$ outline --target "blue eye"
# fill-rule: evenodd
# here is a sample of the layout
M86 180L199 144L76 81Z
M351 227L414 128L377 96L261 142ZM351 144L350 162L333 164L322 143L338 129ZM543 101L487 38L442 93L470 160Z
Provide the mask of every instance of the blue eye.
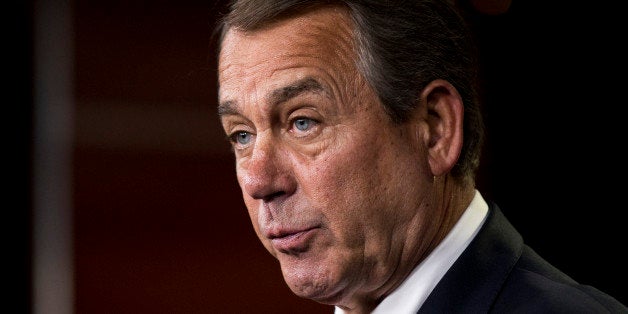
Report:
M313 122L311 119L303 118L299 118L294 121L294 125L298 130L303 131L307 131L311 126Z
M234 139L234 141L238 143L239 144L244 145L248 144L251 140L251 134L248 132L241 131L243 132L238 132L233 135Z

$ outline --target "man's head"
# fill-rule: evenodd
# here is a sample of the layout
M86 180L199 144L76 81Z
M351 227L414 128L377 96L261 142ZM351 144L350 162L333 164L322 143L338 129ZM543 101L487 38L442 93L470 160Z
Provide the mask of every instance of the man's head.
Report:
M418 94L429 82L437 78L444 79L453 84L460 94L465 104L464 141L460 159L451 172L453 176L472 183L480 160L480 152L484 137L484 127L477 97L477 64L475 46L466 25L453 6L454 0L390 1L368 0L364 1L338 0L315 0L311 1L293 0L262 1L256 0L233 0L228 14L222 21L219 28L223 33L232 28L251 32L267 26L278 20L287 19L317 7L328 5L345 6L353 23L352 35L356 51L355 59L358 69L375 91L393 121L400 122L405 121L416 107Z
M370 308L399 284L445 235L468 200L479 155L482 127L473 84L475 72L464 29L447 25L458 18L442 4L417 2L416 8L347 1L239 1L224 21L219 58L219 115L235 151L237 176L255 231L264 245L279 261L287 284L298 295L324 303L350 307ZM382 15L386 10L402 15L405 19ZM456 194L464 195L464 200L447 196Z

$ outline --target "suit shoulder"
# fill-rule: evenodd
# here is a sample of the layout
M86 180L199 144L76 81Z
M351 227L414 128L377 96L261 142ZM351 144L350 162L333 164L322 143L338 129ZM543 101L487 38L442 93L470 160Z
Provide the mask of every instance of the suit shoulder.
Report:
M628 309L616 299L593 287L580 284L541 258L533 251L526 247L521 257L504 283L502 290L497 297L493 306L494 312L501 313L535 312L552 313L628 313Z

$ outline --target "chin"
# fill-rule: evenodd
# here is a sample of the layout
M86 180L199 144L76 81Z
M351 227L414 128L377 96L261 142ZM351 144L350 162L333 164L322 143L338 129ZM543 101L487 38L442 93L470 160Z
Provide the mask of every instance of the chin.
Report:
M339 289L332 289L328 286L324 284L318 283L310 283L306 284L301 284L297 285L289 284L288 285L292 292L299 297L315 301L322 304L333 305L337 304L341 298L342 295Z
M283 275L284 279L288 286L295 295L321 303L333 305L340 299L340 292L342 288L333 274L334 272L329 269L327 263L320 261L306 261L287 258L291 260L280 260Z

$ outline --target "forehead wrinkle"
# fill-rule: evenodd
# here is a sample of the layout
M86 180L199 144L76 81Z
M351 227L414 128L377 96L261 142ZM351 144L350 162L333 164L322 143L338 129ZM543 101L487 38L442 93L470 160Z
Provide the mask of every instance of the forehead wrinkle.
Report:
M330 11L322 10L290 20L280 23L269 29L246 31L231 29L224 43L231 42L230 46L240 46L243 39L251 46L251 41L261 46L251 50L256 52L239 56L237 60L227 56L224 47L220 55L219 69L224 80L230 80L236 77L244 77L248 76L257 69L275 60L282 60L289 63L278 69L272 69L272 73L279 71L285 68L302 67L304 63L309 67L314 66L333 79L323 79L326 84L322 84L313 77L303 79L272 90L264 97L264 101L269 108L305 93L321 93L328 98L333 98L338 92L341 99L355 83L353 75L349 77L339 76L333 70L344 69L351 73L355 72L356 59L354 47L353 28L353 22L342 9L335 8L331 13L339 18L334 18L330 24L328 19L319 19L321 13ZM301 29L297 32L302 36L295 36L294 31L290 31L287 36L283 37L282 47L288 49L272 50L277 48L267 46L267 42L273 34L270 29L294 28L294 22ZM240 114L242 109L236 100L227 100L219 106L219 115ZM327 67L320 68L311 59L316 59L326 60ZM323 51L319 48L323 41L330 48ZM252 63L247 63L252 56L259 57ZM260 51L272 52L265 56L260 56ZM270 77L274 74L265 73ZM235 51L242 52L242 48Z

